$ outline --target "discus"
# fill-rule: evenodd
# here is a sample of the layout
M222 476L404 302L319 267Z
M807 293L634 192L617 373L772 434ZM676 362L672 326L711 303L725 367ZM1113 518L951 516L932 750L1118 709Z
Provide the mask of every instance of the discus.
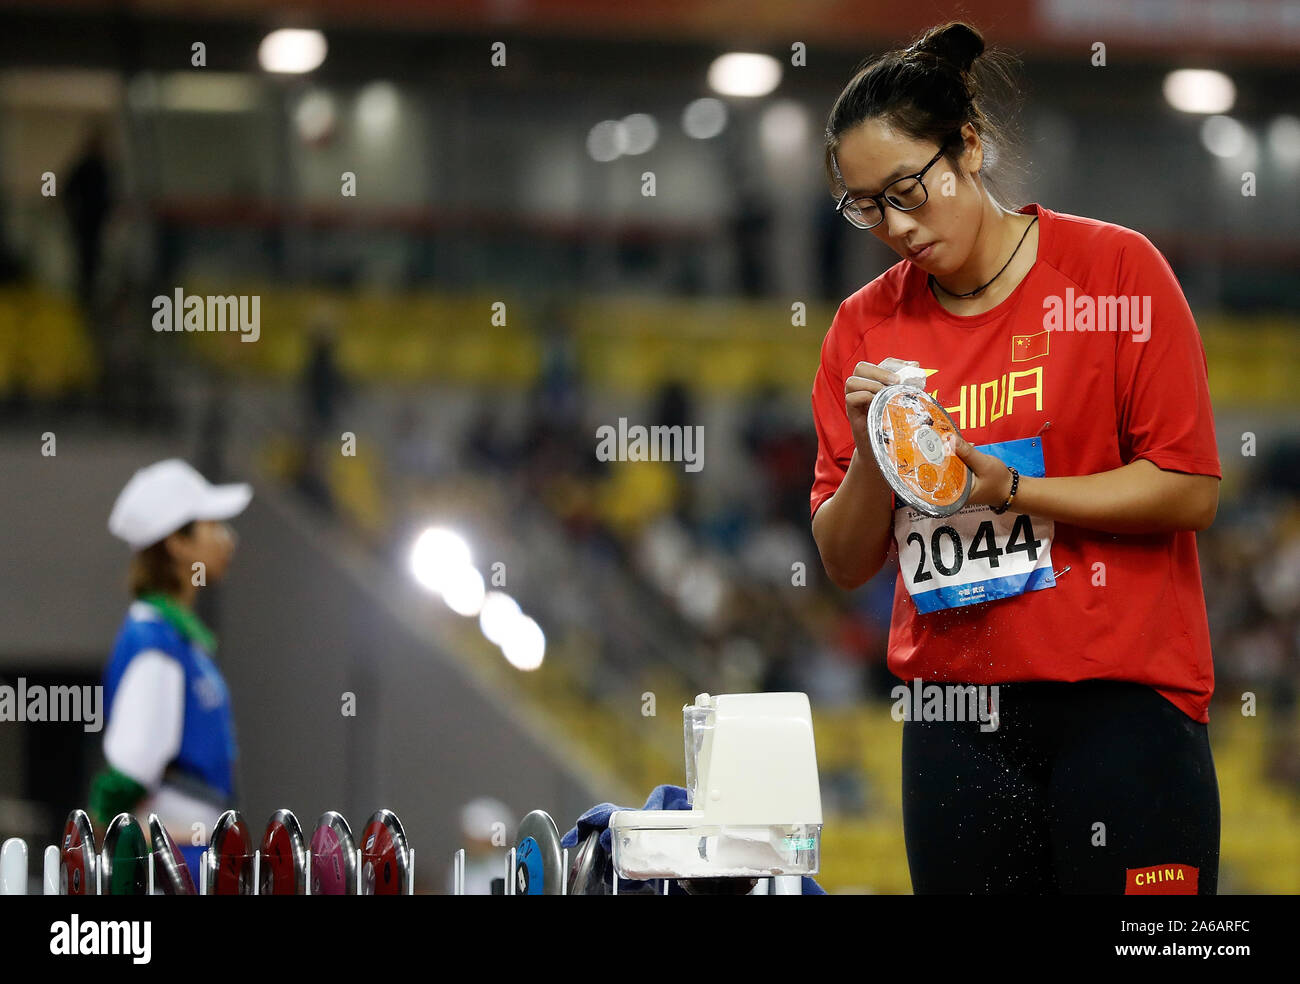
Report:
M167 896L190 895L197 895L194 881L182 854L157 814L150 814L148 821L155 866L156 879L160 878L163 892Z
M147 896L149 889L148 869L150 852L144 831L138 821L131 815L123 813L116 816L110 823L105 834L102 856L104 895Z
M947 411L918 387L902 383L884 387L871 401L868 417L869 436L877 465L900 502L930 517L941 518L957 513L966 503L973 487L973 475L955 451L961 436Z
M355 895L357 890L357 866L355 842L347 821L339 812L327 811L318 820L310 842L313 895Z
M215 868L212 895L252 895L254 887L253 873L254 847L249 829L241 814L235 810L226 810L218 819L210 840L209 850L212 860L208 863Z
M390 810L380 809L370 819L363 833L361 843L362 895L408 895L408 870L409 860L407 840L399 818Z
M561 895L564 876L559 832L552 818L545 811L535 810L526 815L521 822L517 834L515 868L515 895Z
M98 893L95 877L95 866L96 858L93 826L85 811L78 809L71 811L66 821L60 846L59 876L60 882L60 894L74 896L94 895Z
M605 881L608 868L609 857L600 844L601 830L592 830L576 851L570 867L568 889L568 895L609 895L611 890Z
M304 895L306 887L306 869L304 839L301 827L294 814L286 809L280 809L272 815L261 843L260 880L260 895Z

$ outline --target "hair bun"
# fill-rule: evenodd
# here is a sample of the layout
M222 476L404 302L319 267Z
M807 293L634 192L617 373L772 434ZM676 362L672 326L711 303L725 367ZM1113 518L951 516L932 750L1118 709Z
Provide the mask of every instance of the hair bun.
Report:
M969 72L976 58L985 51L985 43L980 33L973 27L963 22L951 22L931 29L911 46L912 50L927 52L954 65L964 73Z

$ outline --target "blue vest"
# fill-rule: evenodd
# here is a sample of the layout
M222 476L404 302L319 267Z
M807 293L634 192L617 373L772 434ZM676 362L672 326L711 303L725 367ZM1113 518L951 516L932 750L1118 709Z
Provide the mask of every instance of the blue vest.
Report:
M139 601L132 604L117 636L104 678L105 704L110 713L117 689L131 661L144 650L158 650L175 660L184 671L184 703L181 747L175 759L169 765L164 784L175 785L179 790L206 800L219 799L222 805L234 798L234 768L237 757L237 746L228 690L221 672L204 649L187 638L152 605Z

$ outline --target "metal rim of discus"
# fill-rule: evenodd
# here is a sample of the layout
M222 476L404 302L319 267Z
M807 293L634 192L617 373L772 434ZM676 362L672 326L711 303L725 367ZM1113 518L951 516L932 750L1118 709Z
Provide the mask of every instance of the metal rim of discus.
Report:
M395 813L382 807L372 815L362 834L363 894L407 894L409 853L403 826ZM364 867L390 858L394 868L396 892L375 893L374 889L380 884L377 876L373 882L364 873ZM379 852L370 848L372 839L377 839L380 832L386 833L388 842Z
M339 859L344 890L342 894L355 895L357 888L357 854L355 841L346 818L336 811L326 811L317 821L310 844L312 855L312 894L328 894L320 892L321 878L318 868L318 859L334 856ZM334 844L325 844L326 840L332 834Z
M578 848L570 871L568 895L608 895L609 891L605 884L605 876L608 866L608 858L600 844L601 830L592 830Z
M103 892L107 895L146 895L148 891L148 876L149 848L144 831L136 818L123 812L113 819L106 830L102 855L103 875ZM130 863L132 867L124 874L119 865Z
M945 518L958 512L966 505L973 488L973 473L967 467L965 487L955 502L946 506L940 506L918 496L899 478L895 461L883 443L883 420L886 406L895 396L904 395L924 401L935 417L941 416L959 436L960 432L945 409L918 387L900 383L884 387L875 396L871 402L868 414L868 430L872 451L880 471L901 502L932 518Z
M300 895L305 894L306 878L305 843L302 828L293 812L287 809L279 809L273 814L269 821L261 843L261 883L258 894L274 894L277 871L275 862L281 856L273 849L277 841L287 841L288 861L292 868L293 894Z
M221 814L213 830L209 845L214 871L212 894L224 894L253 895L253 863L252 856L255 849L250 830L241 813L232 809ZM222 871L222 862L232 858L235 866L232 872ZM230 888L232 878L234 893L222 891L222 887ZM240 850L229 850L233 846Z
M563 882L566 876L563 866L559 832L554 820L545 811L535 810L525 816L520 823L516 838L516 866L514 876L517 880L520 867L525 865L525 842L531 839L536 846L543 877L542 892L530 892L526 894L563 895Z
M76 809L69 814L65 824L63 840L60 846L60 889L62 894L80 896L97 894L97 887L90 883L95 878L96 862L96 852L93 826L88 815L84 810ZM80 877L80 885L72 886L73 876L70 872L76 872ZM75 860L75 864L69 864L70 858Z
M172 837L158 816L152 812L148 819L151 843L156 864L156 871L160 870L162 877L161 887L165 895L173 896L197 894L192 876Z

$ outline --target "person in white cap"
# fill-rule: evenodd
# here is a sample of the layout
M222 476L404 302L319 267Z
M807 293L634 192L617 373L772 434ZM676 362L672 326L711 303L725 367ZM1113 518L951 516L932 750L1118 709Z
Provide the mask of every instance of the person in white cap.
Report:
M212 485L185 461L168 458L137 471L119 494L108 521L109 531L132 547L130 587L134 600L119 631L105 675L105 700L109 710L103 748L106 765L92 780L90 814L101 825L123 811L143 817L156 812L173 835L193 874L197 875L201 846L221 812L232 804L237 747L227 685L213 658L216 640L192 609L199 587L220 581L233 555L235 537L225 521L243 512L253 494L249 484Z

